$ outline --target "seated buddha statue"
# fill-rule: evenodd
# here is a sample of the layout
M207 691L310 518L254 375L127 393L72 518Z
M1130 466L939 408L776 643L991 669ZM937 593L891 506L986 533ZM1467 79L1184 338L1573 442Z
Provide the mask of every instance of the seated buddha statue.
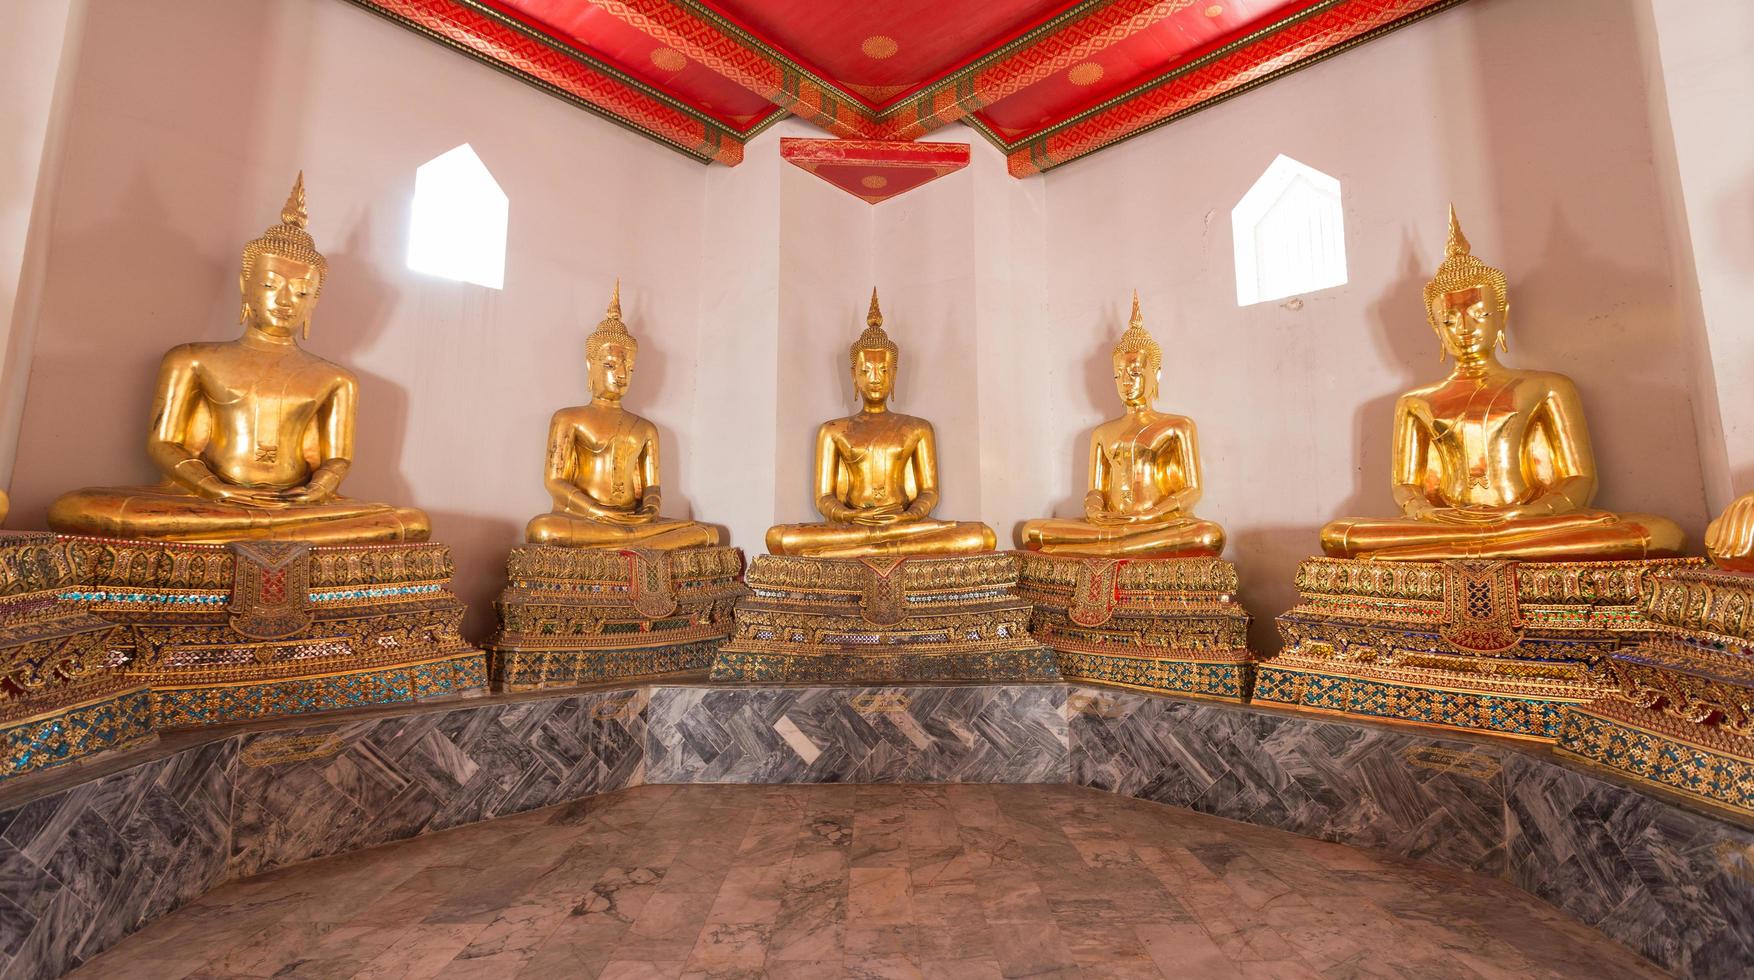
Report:
M243 248L240 279L242 336L230 342L184 344L163 357L156 384L147 454L165 478L157 487L86 488L61 495L49 508L48 525L67 534L211 543L248 539L296 540L324 544L417 541L428 538L430 522L421 510L346 499L336 492L352 464L358 385L353 373L301 349L296 337L307 330L328 270L309 233L301 172L275 226Z
M1323 549L1329 556L1417 560L1479 557L1560 560L1636 559L1676 555L1683 536L1675 522L1651 515L1614 513L1590 507L1597 488L1597 471L1578 393L1570 379L1558 373L1510 369L1498 362L1494 348L1507 349L1505 331L1508 303L1506 276L1473 256L1452 208L1444 260L1424 290L1427 318L1456 367L1446 379L1400 397L1393 422L1393 495L1403 514L1393 519L1341 519L1322 528Z
M819 426L816 453L816 506L826 522L775 526L767 531L766 542L771 554L816 557L951 555L993 550L995 533L983 523L934 520L930 515L938 500L935 436L930 422L887 410L898 365L898 348L882 329L883 320L874 289L865 329L849 350L853 382L863 403L860 413Z
M1186 417L1158 412L1152 407L1157 393L1163 352L1144 327L1136 291L1129 325L1112 351L1113 377L1126 413L1097 427L1091 438L1089 489L1084 498L1084 519L1042 519L1025 522L1022 531L1025 548L1046 553L1146 557L1217 556L1224 547L1224 530L1216 523L1194 517L1191 509L1201 496L1200 466L1195 424Z
M525 537L532 543L572 547L670 549L717 545L719 532L708 525L659 517L661 501L658 430L651 422L625 410L621 403L630 383L639 346L621 319L618 281L605 316L585 341L591 399L589 405L559 409L550 422L544 481L555 509L528 522Z

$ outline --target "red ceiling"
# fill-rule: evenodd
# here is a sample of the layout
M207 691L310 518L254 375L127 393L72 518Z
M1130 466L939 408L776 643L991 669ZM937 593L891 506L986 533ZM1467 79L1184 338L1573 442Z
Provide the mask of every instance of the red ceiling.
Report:
M969 145L964 143L913 142L783 138L781 142L781 158L872 204L876 204L967 166L970 160Z
M746 140L788 113L809 120L836 137L859 140L913 141L953 121L965 121L1007 154L1013 175L1038 173L1223 100L1463 0L978 0L882 0L349 0L572 102L708 162L738 163Z

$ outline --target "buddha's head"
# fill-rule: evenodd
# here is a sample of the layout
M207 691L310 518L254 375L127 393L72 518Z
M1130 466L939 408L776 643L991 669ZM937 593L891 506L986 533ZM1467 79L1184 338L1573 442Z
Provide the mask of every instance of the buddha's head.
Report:
M1150 406L1157 393L1162 359L1161 348L1144 328L1138 297L1135 290L1129 326L1113 349L1112 360L1116 389L1123 403L1130 408Z
M308 337L310 317L314 311L327 270L326 260L316 249L306 227L308 218L301 171L280 214L281 221L244 247L239 281L242 298L240 321L272 336L288 339L301 330Z
M617 280L605 317L587 339L586 348L590 389L594 398L611 402L619 402L629 386L638 348L637 342L622 322L619 298L619 281Z
M1509 307L1506 279L1501 271L1485 264L1471 254L1470 245L1461 230L1452 205L1449 218L1449 234L1443 261L1424 291L1428 320L1439 336L1445 353L1462 362L1477 361L1489 355L1494 347L1506 348L1505 330Z
M867 327L850 348L850 359L854 385L866 405L880 405L887 401L893 390L899 355L898 348L882 329L883 318L878 303L877 293L874 288L867 317Z

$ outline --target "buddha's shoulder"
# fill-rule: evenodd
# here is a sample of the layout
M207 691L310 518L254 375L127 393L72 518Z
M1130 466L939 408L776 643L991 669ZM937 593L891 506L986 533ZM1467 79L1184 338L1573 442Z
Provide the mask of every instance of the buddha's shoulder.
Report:
M1569 376L1560 372L1536 370L1514 371L1518 381L1532 387L1550 391L1575 392L1576 388L1575 384Z
M928 430L932 428L931 422L923 418L899 413L891 412L890 416L894 424L907 428L917 430Z
M325 376L337 383L357 384L357 376L350 370L339 364L328 360L301 348L297 348L296 353L299 360L300 369L314 375Z
M236 345L228 342L189 342L172 347L164 354L162 360L166 363L198 363L224 356L227 351Z

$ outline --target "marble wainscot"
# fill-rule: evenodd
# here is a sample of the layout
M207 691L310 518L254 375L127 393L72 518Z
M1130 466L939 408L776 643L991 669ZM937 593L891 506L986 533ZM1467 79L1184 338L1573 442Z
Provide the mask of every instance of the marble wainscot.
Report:
M212 545L67 536L81 585L66 597L87 604L98 617L125 628L126 677L149 690L153 714L160 728L180 728L479 692L486 688L486 657L460 636L463 603L448 589L452 566L448 547L432 543L332 546L262 541Z
M656 686L651 689L646 742L646 776L650 783L985 782L1065 782L1069 773L1065 714L1066 688L1058 684L1005 685L760 687Z
M514 548L508 559L508 586L496 602L501 627L488 643L492 678L497 689L515 691L606 682L708 670L718 646L732 634L734 604L747 592L742 582L744 556L739 548L713 547L670 550L609 550L530 545Z
M1061 674L1068 679L1239 701L1247 698L1252 678L1252 658L1247 647L1248 614L1237 598L1237 572L1229 562L1212 558L1120 558L1020 553L1019 593L1034 606L1030 632L1056 652Z
M1113 688L1031 683L1006 685L774 686L656 685L505 695L459 702L408 704L165 735L155 745L20 777L0 789L0 977L48 977L78 965L141 925L222 882L303 860L646 783L945 782L1067 782L1506 879L1683 977L1745 978L1754 948L1754 825L1561 758L1540 744ZM1246 854L1231 867L1248 875Z
M574 802L643 782L645 694L639 687L538 696L405 705L259 723L231 733L195 730L167 735L153 746L73 767L30 775L0 788L0 978L51 978L74 968L144 925L225 882L292 863L556 804Z
M1568 764L1545 745L1315 714L1180 699L1124 690L1075 688L1068 699L1070 758L1074 783L1349 845L1379 849L1411 859L1502 877L1683 978L1746 978L1754 952L1754 825L1675 802L1636 785Z
M129 747L152 739L155 730L149 697L144 687L122 671L124 630L93 615L83 601L62 597L77 590L78 579L69 547L52 534L0 532L0 753L0 779L66 763L107 750Z
M1595 700L1611 689L1606 663L1612 654L1643 642L1650 630L1638 613L1641 577L1649 570L1699 567L1699 559L1536 563L1501 560L1397 561L1316 558L1304 561L1297 572L1298 605L1277 619L1284 650L1257 666L1252 700L1553 741L1558 738L1567 709Z
M1054 655L1029 634L1030 605L1018 594L1016 559L1006 552L962 556L836 559L764 555L755 559L746 577L751 595L736 606L734 635L716 654L711 673L712 680L790 683L944 681L1006 682L1059 679Z
M1754 817L1754 574L1684 566L1651 575L1644 580L1640 610L1652 633L1644 643L1617 651L1608 662L1615 685L1612 692L1566 714L1559 741L1561 751L1607 767L1622 775Z

